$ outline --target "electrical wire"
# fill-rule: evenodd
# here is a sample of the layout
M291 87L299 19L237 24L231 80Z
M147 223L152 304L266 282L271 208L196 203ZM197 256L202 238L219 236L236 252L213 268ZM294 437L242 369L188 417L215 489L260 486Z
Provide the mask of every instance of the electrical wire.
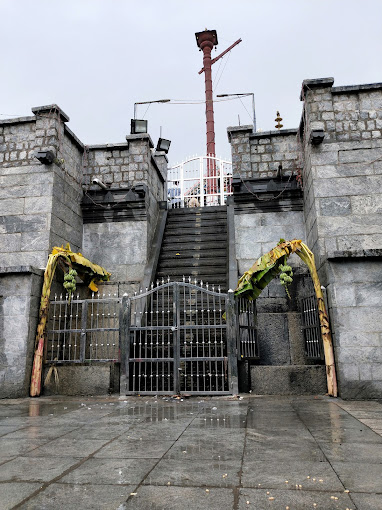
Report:
M244 108L248 114L251 119L252 122L253 120L253 115L250 114L250 113L244 104L241 98L242 97L239 97L240 101L242 104Z
M220 75L219 79L218 79L214 89L215 89L215 93L216 92L218 85L223 74L226 66L228 62L232 50L231 49L228 53L228 56L225 62L224 66Z

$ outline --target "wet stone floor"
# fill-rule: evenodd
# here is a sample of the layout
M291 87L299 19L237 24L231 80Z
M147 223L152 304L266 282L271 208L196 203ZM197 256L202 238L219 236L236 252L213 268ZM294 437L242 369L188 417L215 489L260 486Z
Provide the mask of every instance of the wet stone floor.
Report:
M0 509L71 510L94 509L133 510L223 510L227 509L286 510L328 510L335 509L382 510L382 401L346 401L324 397L242 397L190 398L178 399L167 397L50 397L0 401Z

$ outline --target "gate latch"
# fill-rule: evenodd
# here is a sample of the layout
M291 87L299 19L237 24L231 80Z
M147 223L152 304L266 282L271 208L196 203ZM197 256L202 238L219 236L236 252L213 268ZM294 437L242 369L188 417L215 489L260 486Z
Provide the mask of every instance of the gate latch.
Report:
M178 328L174 326L173 326L172 325L171 330L173 332L178 330Z

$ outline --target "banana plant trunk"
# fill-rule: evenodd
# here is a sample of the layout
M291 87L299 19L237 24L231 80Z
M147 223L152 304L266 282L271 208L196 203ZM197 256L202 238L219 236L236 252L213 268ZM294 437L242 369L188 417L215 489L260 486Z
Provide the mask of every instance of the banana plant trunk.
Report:
M296 250L296 254L305 262L310 272L314 286L317 302L321 330L321 334L323 342L326 371L328 391L328 394L334 397L337 397L338 393L333 345L327 312L325 307L325 303L320 283L315 264L314 255L304 243L301 243L301 250Z
M53 255L49 255L48 262L44 273L44 277L39 314L39 323L37 329L35 349L32 371L30 391L30 396L32 397L39 396L41 392L42 370L42 365L46 324L48 315L49 303L52 282L57 265L58 259L62 255L58 253Z

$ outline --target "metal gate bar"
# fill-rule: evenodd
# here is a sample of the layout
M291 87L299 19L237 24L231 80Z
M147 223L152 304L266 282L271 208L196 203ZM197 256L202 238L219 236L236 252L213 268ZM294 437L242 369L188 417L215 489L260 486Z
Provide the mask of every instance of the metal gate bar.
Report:
M323 355L321 331L318 312L316 294L311 295L301 299L301 319L302 329L305 347L305 353L308 358L313 359L323 359Z
M237 390L237 380L235 364L236 355L234 327L229 327L234 318L234 313L227 308L227 302L234 297L206 287L184 282L164 283L126 299L124 303L124 327L126 331L124 354L125 385L127 394L167 394L171 393L204 394L229 394ZM225 311L227 312L227 322L222 318Z
M236 301L236 313L238 320L238 359L259 359L260 356L259 345L257 337L257 325L256 304L256 300L250 301L246 298L239 298Z

